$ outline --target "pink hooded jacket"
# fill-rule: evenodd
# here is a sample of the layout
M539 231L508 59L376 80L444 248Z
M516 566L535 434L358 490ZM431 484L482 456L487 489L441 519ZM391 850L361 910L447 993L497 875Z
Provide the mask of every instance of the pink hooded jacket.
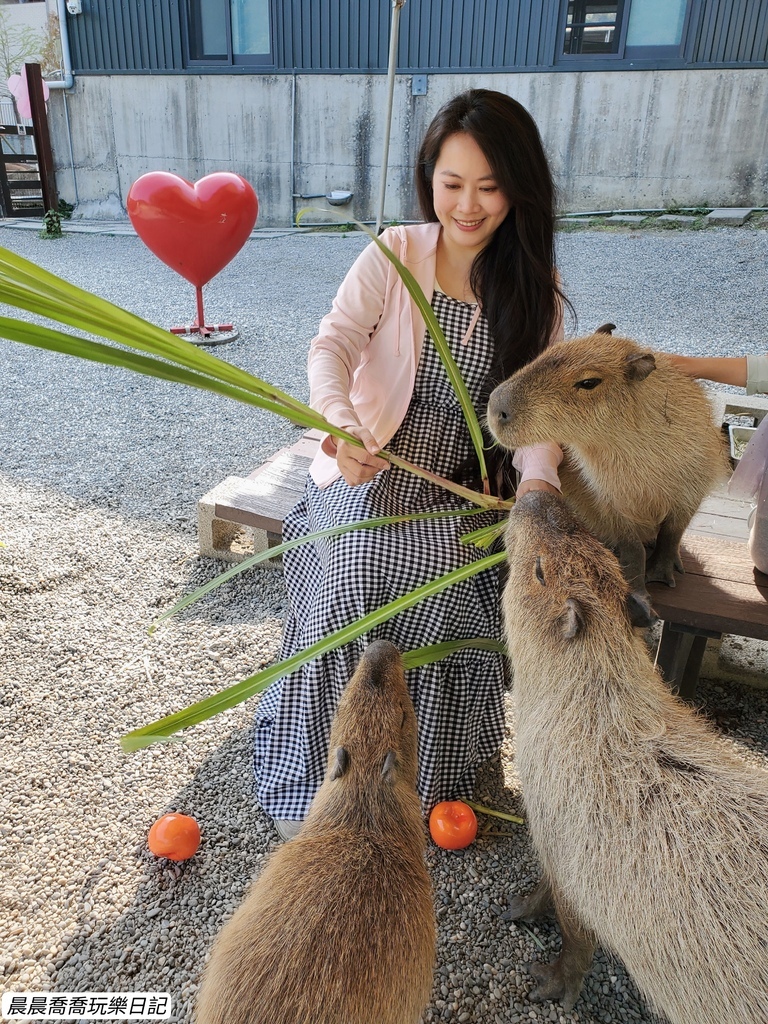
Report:
M308 361L311 406L338 427L365 426L384 449L404 419L411 397L426 328L424 320L396 269L374 242L359 255L339 288L330 312L322 319L318 335L312 340ZM434 292L437 241L441 228L439 222L387 228L380 238L412 273L430 303ZM544 479L559 488L557 469L563 454L556 444L543 444L517 450L513 463L525 479ZM334 454L334 440L326 436L309 470L317 486L324 487L340 476Z

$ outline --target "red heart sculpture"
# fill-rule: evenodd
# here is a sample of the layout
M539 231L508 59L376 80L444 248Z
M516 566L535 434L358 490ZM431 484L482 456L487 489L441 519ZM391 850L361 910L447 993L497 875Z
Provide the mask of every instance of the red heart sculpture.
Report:
M170 172L154 171L143 175L133 183L129 191L126 204L128 215L138 235L155 255L197 287L202 287L226 266L244 245L256 221L258 213L258 199L251 185L239 175L228 172L216 172L204 177L194 184Z

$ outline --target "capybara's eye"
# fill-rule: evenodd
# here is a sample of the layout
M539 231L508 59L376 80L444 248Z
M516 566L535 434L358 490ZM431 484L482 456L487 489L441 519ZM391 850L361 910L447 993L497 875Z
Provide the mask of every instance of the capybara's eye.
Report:
M536 577L541 584L545 586L545 580L541 562L541 557L537 555L536 562L535 571Z
M588 378L578 381L574 385L574 387L586 390L592 390L602 383L602 378L592 377L594 378Z

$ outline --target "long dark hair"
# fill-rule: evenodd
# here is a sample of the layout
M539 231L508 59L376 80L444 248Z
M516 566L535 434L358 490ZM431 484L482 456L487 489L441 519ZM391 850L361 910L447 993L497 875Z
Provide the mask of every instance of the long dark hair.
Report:
M432 120L420 147L416 171L417 194L424 219L433 222L438 220L434 207L432 182L435 165L446 138L457 133L466 133L477 143L487 160L498 185L512 207L484 250L475 257L469 281L485 312L495 344L496 358L491 383L498 383L546 348L563 308L571 306L556 283L554 255L555 187L537 126L524 107L506 94L484 89L470 89L447 102Z

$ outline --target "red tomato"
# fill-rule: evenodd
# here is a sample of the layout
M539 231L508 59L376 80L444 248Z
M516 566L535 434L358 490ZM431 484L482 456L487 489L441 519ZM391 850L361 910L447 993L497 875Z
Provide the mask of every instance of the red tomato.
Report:
M463 849L471 844L476 837L478 826L475 814L471 807L459 800L441 802L436 805L431 812L429 820L430 833L435 843L444 849L455 850Z
M170 813L162 816L156 820L149 831L148 844L150 850L156 857L163 857L176 861L183 861L192 857L198 849L200 842L200 829L194 818L182 814Z

